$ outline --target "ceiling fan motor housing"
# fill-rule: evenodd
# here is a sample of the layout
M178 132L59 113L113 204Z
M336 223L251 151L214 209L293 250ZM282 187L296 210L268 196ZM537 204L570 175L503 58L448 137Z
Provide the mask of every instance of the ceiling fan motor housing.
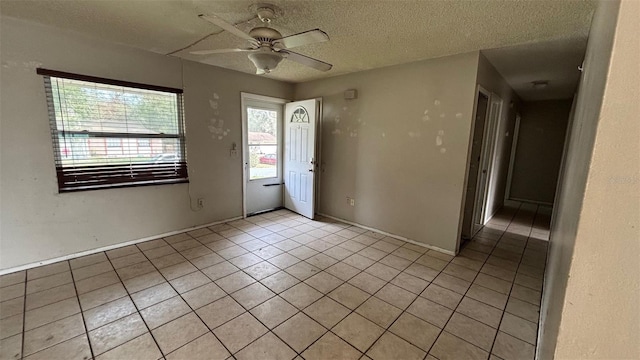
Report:
M264 27L256 27L249 32L249 35L257 40L262 43L270 43L277 39L282 38L282 35L276 30L272 28Z

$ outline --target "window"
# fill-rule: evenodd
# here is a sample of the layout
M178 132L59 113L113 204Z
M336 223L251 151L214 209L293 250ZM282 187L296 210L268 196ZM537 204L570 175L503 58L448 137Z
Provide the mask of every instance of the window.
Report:
M97 78L42 69L38 69L38 74L43 75L49 113L59 191L63 192L118 187L188 182L185 149L182 90Z
M278 163L277 159L278 145L277 131L278 112L274 110L264 109L251 107L247 107L248 133L248 143L250 160L249 175L249 179L253 180L269 178L274 178L278 176Z
M292 116L290 121L293 123L308 123L309 121L309 116L305 108L304 108L300 106L293 111Z

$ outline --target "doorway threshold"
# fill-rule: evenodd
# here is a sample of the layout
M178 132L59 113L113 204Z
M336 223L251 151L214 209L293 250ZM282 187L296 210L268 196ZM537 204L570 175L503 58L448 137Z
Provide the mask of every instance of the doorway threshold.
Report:
M283 209L285 208L282 206L279 207L274 208L263 210L262 210L247 214L247 217L250 217L260 215L271 212Z

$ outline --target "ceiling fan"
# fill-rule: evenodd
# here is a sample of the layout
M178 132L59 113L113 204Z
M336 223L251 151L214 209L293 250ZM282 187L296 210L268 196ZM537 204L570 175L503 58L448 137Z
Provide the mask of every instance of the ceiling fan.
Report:
M195 55L207 55L223 53L242 52L249 53L248 58L253 62L257 69L256 74L267 74L274 70L284 58L321 71L327 71L333 68L331 64L288 50L299 46L328 41L328 35L320 29L315 29L284 37L275 29L268 27L273 18L282 13L280 9L271 4L255 4L250 7L265 25L256 27L247 33L237 28L232 24L215 15L199 15L199 17L216 25L232 34L248 41L248 48L203 50L190 52Z

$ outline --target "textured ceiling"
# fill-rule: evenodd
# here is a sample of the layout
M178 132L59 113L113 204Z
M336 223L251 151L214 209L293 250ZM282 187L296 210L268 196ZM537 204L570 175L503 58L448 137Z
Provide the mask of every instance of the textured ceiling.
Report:
M285 11L283 16L274 20L273 26L285 36L310 29L320 28L329 34L332 41L295 48L299 52L334 64L332 71L324 73L285 60L269 77L291 82L300 82L357 71L478 50L497 48L527 43L563 39L583 39L587 37L592 12L595 6L594 0L506 1L497 0L477 1L431 1L423 0L403 1L381 0L357 1L293 1L271 0ZM259 23L247 9L254 1L152 0L63 0L27 1L1 0L0 7L2 15L30 20L92 35L104 40L120 43L163 54L172 54L188 59L254 74L254 67L244 54L228 54L195 57L187 52L195 50L244 46L244 41L197 17L198 13L215 14L233 23L244 22L237 27L247 31ZM212 33L210 37L183 51L174 52Z
M578 68L582 63L586 48L586 40L579 38L571 38L520 45L482 51L485 57L493 64L497 71L501 74L522 100L529 101L572 98L575 92L580 75ZM548 81L548 86L543 89L533 89L533 81Z

